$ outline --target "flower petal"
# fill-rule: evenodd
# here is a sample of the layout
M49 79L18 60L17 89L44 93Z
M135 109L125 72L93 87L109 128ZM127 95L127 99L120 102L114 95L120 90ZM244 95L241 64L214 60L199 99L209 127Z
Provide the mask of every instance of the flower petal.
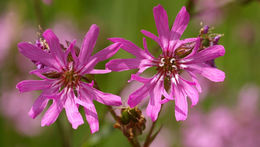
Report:
M131 76L131 80L135 80L145 84L146 83L150 81L151 79L138 76L137 74L132 74Z
M81 49L79 55L79 59L80 63L85 64L86 64L86 62L89 58L90 57L92 52L93 52L93 49L96 43L97 37L98 39L99 30L98 26L95 24L91 25L91 26L89 30L85 36Z
M162 47L164 51L168 49L168 46L170 34L168 21L168 17L166 12L162 6L161 5L157 5L159 6L154 7L153 11L154 15L154 17L157 29L159 36L159 38L161 42Z
M95 105L93 103L91 98L89 97L93 95L89 95L87 91L87 90L80 89L79 91L78 89L79 97L81 99L76 99L76 103L78 103L78 104L83 106L85 111L86 118L90 127L91 131L91 133L94 133L98 131L99 130L99 126L98 117L95 107Z
M160 41L158 37L152 33L146 30L141 30L141 34L142 33L146 36L150 38L156 42L161 46L161 45Z
M79 64L79 60L76 54L75 50L74 46L75 48L76 40L74 40L74 41L70 43L70 45L67 50L68 50L68 54L67 52L66 57L67 58L70 52L73 59L75 68L76 66L76 69Z
M46 76L42 75L45 73L52 72L57 72L52 70L54 69L52 69L47 67L43 67L45 68L37 69L33 70L28 73L33 74L37 76L42 79L49 80Z
M201 94L202 90L202 89L198 80L195 73L188 71L187 71L191 77L193 82L196 84L197 91L198 90Z
M147 107L146 110L147 115L153 120L151 121L156 121L161 108L161 99L163 87L162 88L163 81L159 82L161 83L158 82L152 90L151 88L149 92L150 96L150 99Z
M49 46L51 53L61 65L63 67L65 66L67 61L65 57L64 51L61 48L61 46L59 40L56 35L55 35L51 29L47 29L43 34L44 39L46 40Z
M36 100L33 105L28 114L29 114L30 117L34 119L35 118L44 110L48 103L49 99L41 95L36 99Z
M139 47L135 45L135 44L128 40L126 40L122 38L109 38L109 40L115 43L118 42L116 43L120 43L122 44L121 48L130 53L139 58L148 58L149 60L150 56L148 55L147 55L145 51Z
M75 98L76 98L73 91L69 90L67 93L67 98L64 106L66 113L68 119L74 129L77 129L79 125L83 124L84 122L81 115L78 110L78 108L75 102Z
M87 73L90 74L104 74L109 73L112 71L108 69L103 70L97 69L92 69L92 70Z
M198 91L192 86L194 85L191 85L185 81L181 80L180 79L182 86L183 84L183 91L185 91L186 95L191 99L192 105L193 106L194 106L198 103L199 97Z
M193 60L189 62L196 63L200 63L208 61L224 55L225 54L225 50L223 46L221 45L213 45L215 46L211 46L203 50L198 52L198 53L191 57L189 57Z
M111 57L118 51L121 46L121 43L115 43L98 52L90 58L92 59L92 60L97 58L98 62L101 61L103 61Z
M222 71L214 67L211 67L211 66L204 63L205 64L191 64L188 66L188 70L191 70L191 73L193 70L193 72L201 75L205 77L214 82L220 82L224 81L225 77L225 73Z
M58 70L59 68L60 70L60 66L57 62L49 53L45 52L41 49L29 43L25 42L22 42L18 44L18 48L20 52L21 53L26 57L34 61L38 61L43 64L54 68Z
M152 78L148 80L145 78L140 77L136 75L132 75L132 78L136 80L140 80L140 82L145 82L143 86L134 92L130 95L128 100L128 104L130 107L134 107L138 104L147 96L149 91L153 88L154 88L155 84L156 84L157 80L159 77L158 73L157 75L156 75Z
M134 69L138 69L140 66L141 60L136 58L134 59L114 59L108 62L106 65L107 68L113 71L121 71Z
M184 120L186 120L188 111L187 97L186 96L182 91L182 90L177 87L178 86L173 86L174 90L173 89L175 96L175 116L177 121Z
M94 88L84 83L82 83L82 87L84 87L84 88L81 92L85 93L85 95L90 95L92 98L100 103L107 105L115 106L119 106L122 105L121 99L122 98L118 96L113 94L107 93L105 93Z
M88 121L91 131L92 134L98 131L99 129L99 125L98 116L94 105L93 102L88 99L88 103L86 107L85 105L85 108L84 108L87 121Z
M21 92L27 92L37 90L42 90L50 87L52 83L52 81L40 80L26 80L19 82L16 86L16 88Z
M140 88L134 92L130 95L128 101L128 105L133 108L134 107L138 104L147 96L150 89L151 87L152 89L152 85L150 83L146 83L148 84L145 84Z
M179 12L175 19L174 23L171 30L171 42L175 40L179 40L181 36L185 30L189 22L189 15L185 7L182 7L182 8Z
M86 64L82 70L81 69L81 74L85 74L92 70L97 63L101 61L105 60L113 56L119 49L121 45L120 43L115 43L102 50L97 53L91 57L90 58L88 61L87 66Z
M41 121L41 125L42 127L44 126L48 126L54 123L57 119L64 106L64 104L66 100L66 93L64 92L60 94L61 95L53 99L53 102L49 109L47 110L43 117Z
M143 45L144 49L147 54L148 55L152 57L150 58L154 58L154 57L149 51L147 46L147 42L145 37L143 37Z

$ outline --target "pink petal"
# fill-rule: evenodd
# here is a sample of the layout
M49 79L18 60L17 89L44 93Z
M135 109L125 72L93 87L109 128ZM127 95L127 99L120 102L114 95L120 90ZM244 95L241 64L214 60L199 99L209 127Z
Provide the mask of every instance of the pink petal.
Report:
M174 90L173 89L175 96L175 116L177 121L184 120L186 120L188 111L187 97L186 96L177 86L173 86Z
M175 40L179 40L181 36L185 30L189 22L189 15L185 7L182 7L182 8L176 17L173 25L171 31L171 39L170 39L172 43Z
M196 84L197 91L198 90L201 94L202 90L202 89L198 80L195 74L195 73L188 71L187 71L191 77L193 82Z
M186 95L191 99L192 105L193 106L194 106L198 103L199 97L198 91L192 86L194 85L191 85L185 81L181 80L182 81L181 83L183 86L183 91L185 91Z
M96 55L94 55L90 58L93 60L97 59L99 61L103 61L111 57L118 51L121 46L121 44L119 43L115 43L111 45L104 49L103 49L95 54Z
M100 103L107 105L118 106L122 105L121 98L120 96L119 98L119 96L108 93L104 93L100 91L96 90L93 87L93 91L95 92L96 97L93 98Z
M216 68L212 67L204 67L202 72L201 75L207 78L212 81L217 82L223 82L225 78L225 73L222 71Z
M33 105L28 114L30 114L28 115L34 119L35 118L44 110L48 103L49 99L41 95L36 99L36 100Z
M36 69L29 72L31 74L33 74L37 76L42 79L49 80L46 76L42 75L45 73L52 72L56 72L52 70L54 69L52 69L47 67L45 67L41 69Z
M222 71L214 67L212 67L206 64L200 64L194 65L196 64L192 64L188 66L188 70L190 70L205 77L214 82L220 82L224 81L225 77L225 73Z
M85 111L86 118L90 127L91 131L91 133L94 133L98 131L99 130L99 126L98 117L95 107L95 105L93 103L91 97L90 99L90 95L86 95L85 93L86 91L81 90L79 91L80 97L80 99L76 99L76 101L78 104L83 106Z
M122 98L118 96L113 94L107 93L105 93L101 91L97 90L94 88L84 83L82 83L82 87L84 87L84 89L80 92L85 95L90 95L92 98L100 103L107 105L116 106L118 106L122 105L121 99Z
M76 104L74 99L76 98L74 94L74 92L69 90L67 94L67 98L65 104L66 105L64 105L67 116L68 119L74 129L77 129L80 124L81 126L84 122L81 115L78 110L78 108Z
M132 74L131 76L131 80L135 80L145 84L146 83L150 81L152 79L148 78L141 77L136 74Z
M93 51L93 49L96 43L97 37L98 39L99 30L98 26L94 24L90 27L90 28L86 35L85 36L81 49L79 55L79 59L80 63L85 64L87 60L88 60L91 55L91 54Z
M44 126L48 126L54 123L57 119L59 115L63 108L64 104L66 100L66 94L64 91L60 96L54 99L53 98L53 102L49 109L46 111L41 121L41 125L42 127Z
M143 44L145 52L150 56L152 57L150 58L154 58L154 57L149 51L147 46L147 42L145 38L143 36Z
M92 134L98 131L99 130L99 126L98 117L95 107L92 101L89 101L87 106L84 107L86 108L84 108L87 121L88 121L91 131Z
M56 61L50 54L45 52L41 49L31 44L24 42L18 44L18 48L20 52L21 53L26 57L34 61L38 61L43 64L48 66L53 67L57 69L60 69L60 66Z
M177 39L178 41L181 37L181 36L185 30L188 25L190 17L188 12L187 12L185 7L182 7L182 8L176 17L173 25L171 31L171 35L170 39L169 48L171 49L175 46Z
M157 29L163 50L167 50L168 48L169 39L170 35L169 33L170 33L169 29L168 18L167 14L163 7L161 5L157 5L159 6L154 7L153 11L154 15L154 17Z
M114 59L108 62L106 65L107 68L113 71L121 71L135 69L139 68L141 60L136 58L134 59Z
M158 37L152 33L146 30L141 30L141 34L142 33L146 36L150 38L156 42L161 46L162 46Z
M79 63L79 60L76 54L74 47L76 43L76 40L74 40L70 45L67 50L68 52L66 55L66 59L68 56L70 52L71 54L71 55L73 59L75 66L77 67Z
M110 38L109 40L115 43L117 42L122 44L121 48L130 53L139 58L148 58L149 60L150 56L146 54L144 50L137 46L133 43L131 41L120 38Z
M144 78L138 76L134 76L133 74L133 79L137 79L141 81L142 82L146 82L143 86L134 92L130 95L128 100L128 104L130 107L134 107L138 104L147 96L149 91L153 88L154 88L155 85L158 78L158 75L156 75L152 78L148 80L147 80Z
M134 107L138 104L147 96L150 89L151 87L152 89L152 85L146 84L134 92L130 95L128 101L128 105L133 108Z
M61 48L61 46L59 40L56 35L55 35L51 29L47 29L43 34L44 39L46 40L49 46L51 53L61 65L63 68L66 65L67 61L65 57L64 51Z
M90 74L104 74L109 73L112 71L108 69L102 70L96 69L92 69L92 70L87 73Z
M163 81L159 82L161 83L158 82L152 90L151 88L149 92L150 96L150 99L147 107L146 110L147 115L153 120L151 121L156 121L158 117L158 113L160 112L161 106L161 99L163 87L162 88Z
M52 81L40 80L26 80L19 82L16 86L16 88L21 92L27 92L37 90L42 90L50 87L52 83Z
M225 50L223 46L221 45L213 45L215 46L211 46L201 51L200 51L192 57L190 58L194 60L190 61L193 63L200 63L211 60L224 55L225 54Z
M113 56L119 49L121 45L120 43L115 43L102 50L97 53L91 57L90 58L88 61L87 65L82 69L81 74L85 74L92 70L97 63L101 61L105 60Z

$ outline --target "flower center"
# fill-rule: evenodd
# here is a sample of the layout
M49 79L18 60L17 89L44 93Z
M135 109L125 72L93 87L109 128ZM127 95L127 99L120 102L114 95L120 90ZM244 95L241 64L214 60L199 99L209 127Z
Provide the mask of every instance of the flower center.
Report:
M67 70L69 71L64 71L66 72L62 73L61 78L62 86L66 87L75 88L78 84L81 78L81 76L77 74L74 70Z
M175 74L179 72L180 68L178 62L179 61L175 58L171 57L163 57L159 58L159 61L157 70L162 73L167 77L171 77L173 73L174 74Z

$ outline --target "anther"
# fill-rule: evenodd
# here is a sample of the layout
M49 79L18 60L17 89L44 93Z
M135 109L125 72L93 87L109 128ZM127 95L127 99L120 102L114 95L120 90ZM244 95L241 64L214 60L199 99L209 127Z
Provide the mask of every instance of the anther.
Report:
M177 70L177 66L176 65L172 65L172 67L176 70Z
M165 63L165 58L161 58L161 63Z
M159 66L162 67L164 66L164 63L159 63Z
M171 58L170 63L174 63L175 59L176 58Z

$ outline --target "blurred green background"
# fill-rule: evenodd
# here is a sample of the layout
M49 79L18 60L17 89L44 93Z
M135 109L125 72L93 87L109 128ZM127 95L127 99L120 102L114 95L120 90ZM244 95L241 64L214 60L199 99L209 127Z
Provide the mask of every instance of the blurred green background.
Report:
M28 74L34 67L18 54L17 43L23 41L29 41L34 42L37 38L37 31L39 23L44 29L51 28L56 33L55 28L63 27L57 35L62 37L62 31L72 32L79 45L91 24L97 24L100 28L100 34L95 48L95 52L104 48L111 43L106 39L112 37L122 37L127 39L142 47L142 36L140 29L145 29L157 34L152 11L153 7L160 4L166 9L169 19L170 26L181 7L190 3L186 0L86 0L53 0L51 4L46 4L40 0L0 0L0 35L2 40L0 44L2 55L0 66L1 99L9 99L8 92L15 91L15 86L17 82L25 79L35 79L36 77ZM214 26L214 32L224 34L219 43L225 46L226 52L225 56L216 60L217 67L226 72L226 78L224 83L212 83L206 97L195 107L189 108L190 116L192 111L201 110L207 112L218 106L223 106L233 108L237 103L237 97L240 90L245 84L252 83L259 86L260 82L260 70L259 66L260 52L260 1L226 0L197 0L192 4L193 8L191 20L182 38L197 36L201 27L200 22ZM0 146L8 147L49 146L63 146L63 142L70 142L72 146L101 146L130 146L127 140L122 134L120 130L113 128L113 122L106 113L106 109L102 104L95 103L98 112L100 123L100 131L92 136L87 122L76 130L72 129L64 113L60 115L59 120L49 127L40 128L40 132L35 135L26 135L20 131L15 126L17 120L11 119L5 114L4 110L5 101L1 100L1 110L3 113L0 117ZM119 94L126 84L130 74L136 71L126 71L124 72L113 72L106 75L100 75L96 76L99 85L103 91ZM179 147L184 146L181 135L182 122L176 122L174 115L174 103L170 103L170 107L165 107L163 115L159 119L159 124L163 124L170 132L172 139L169 146ZM123 51L119 51L113 58L128 58L133 56ZM147 39L149 49L153 49L156 45L151 39ZM104 65L107 61L98 64L99 68L104 68ZM26 112L18 114L29 118ZM211 12L217 15L204 16ZM212 2L215 8L205 11L211 7ZM40 127L40 123L38 120L35 126ZM34 97L35 99L39 93L35 93ZM25 123L24 127L31 125ZM141 141L145 136L140 136ZM22 66L17 63L19 63L24 62ZM5 42L7 37L11 38ZM23 95L18 98L23 99ZM20 102L20 106L25 105ZM31 108L26 108L27 112ZM11 109L15 110L16 106ZM207 6L208 2L211 6Z

